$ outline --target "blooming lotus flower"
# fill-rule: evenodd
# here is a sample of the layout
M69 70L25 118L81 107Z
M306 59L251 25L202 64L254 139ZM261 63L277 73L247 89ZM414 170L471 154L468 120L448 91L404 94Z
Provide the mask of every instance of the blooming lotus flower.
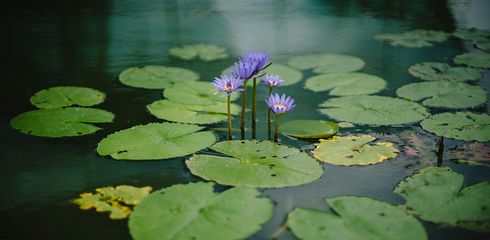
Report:
M270 109L277 115L281 115L291 110L295 107L295 103L294 105L295 100L289 96L285 97L287 96L283 93L281 97L278 93L271 95L266 99L266 102Z
M252 77L255 72L256 66L255 62L240 61L236 63L235 62L234 68L232 72L232 75L237 77L243 81L244 81Z
M265 52L253 51L248 51L241 55L240 60L244 62L248 62L256 64L255 65L255 72L258 72L264 69L270 58L269 54Z
M263 77L262 78L263 82L269 87L272 88L277 86L281 86L284 80L278 75L276 74L267 74Z
M243 91L243 88L239 88L241 87L243 83L240 79L233 75L232 76L224 75L219 76L221 77L216 77L214 81L211 84L219 89L218 90L215 94L219 92L224 92L229 95L233 92Z

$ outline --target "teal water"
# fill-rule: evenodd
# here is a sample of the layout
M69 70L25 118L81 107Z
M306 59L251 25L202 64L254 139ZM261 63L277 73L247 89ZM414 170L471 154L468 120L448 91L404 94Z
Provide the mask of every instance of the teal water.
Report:
M392 96L398 87L418 80L408 74L407 67L425 61L450 61L454 55L465 52L472 46L454 38L429 48L414 49L391 46L387 43L373 40L371 36L384 32L398 32L419 28L452 32L457 27L480 23L458 12L472 7L470 0L466 5L453 1L284 1L227 1L223 0L151 1L78 1L71 1L25 2L2 8L0 44L2 79L0 83L0 94L3 104L0 117L0 186L1 239L131 239L125 222L109 220L106 214L98 214L93 211L82 211L68 201L83 192L89 192L98 187L125 184L140 186L148 185L158 189L174 184L201 181L184 167L185 157L171 160L138 162L114 160L98 156L95 150L96 144L109 133L136 125L159 121L145 110L145 105L161 98L161 91L137 89L124 86L118 82L117 75L128 66L158 64L188 68L198 72L204 81L210 81L233 62L242 51L255 49L269 51L276 63L285 63L292 56L321 52L348 54L362 58L367 64L361 71L387 79L388 85L379 95ZM403 199L392 192L399 181L413 172L406 167L417 160L400 157L380 164L362 167L342 167L324 164L325 174L321 179L306 185L280 189L264 189L263 194L275 202L275 215L252 239L269 239L283 223L288 212L295 207L301 207L329 211L324 198L345 195L365 196L395 204L403 204ZM58 139L39 138L18 133L9 126L10 118L35 108L29 104L29 97L41 89L62 85L86 86L100 90L107 94L107 100L97 107L116 113L115 123L102 125L104 130L88 136ZM283 119L328 119L317 112L317 105L330 97L325 93L315 93L303 89L304 81L280 90L296 98L297 108ZM199 42L216 44L227 48L231 55L228 59L210 62L179 60L168 55L168 48ZM431 239L488 239L488 236L457 228L443 228L431 223L423 222ZM467 184L490 180L490 168L476 168L443 161L443 165L448 166L465 176ZM396 133L406 129L421 131L417 123L403 127L362 127L343 129L341 133L386 132ZM265 104L260 103L258 138L266 139ZM299 141L282 136L282 143L306 150L312 150L312 142ZM487 71L479 82L488 92L490 76ZM295 239L289 231L285 231L278 239ZM488 112L489 103L473 111ZM267 91L263 89L258 92L258 99L264 99ZM225 132L217 132L221 140L226 139ZM447 140L447 147L459 142ZM304 79L314 74L304 71ZM440 112L431 108L432 113Z

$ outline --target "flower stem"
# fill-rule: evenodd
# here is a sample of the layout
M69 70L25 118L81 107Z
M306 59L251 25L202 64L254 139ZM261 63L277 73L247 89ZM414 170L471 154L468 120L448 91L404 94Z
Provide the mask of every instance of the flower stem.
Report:
M230 101L230 95L228 95L227 98L227 104L228 120L228 140L232 140L232 125L231 118Z
M270 108L268 108L268 139L271 140L271 116L272 112ZM272 93L272 87L269 88L269 92L268 96L270 96Z
M255 139L256 137L256 78L253 78L253 84L252 101L252 139Z
M278 141L279 127L280 121L280 117L276 114L275 128L274 141L275 142L277 143Z
M245 114L246 106L247 90L247 86L248 80L245 80L243 85L244 87L242 103L241 121L241 139L244 140L245 138Z

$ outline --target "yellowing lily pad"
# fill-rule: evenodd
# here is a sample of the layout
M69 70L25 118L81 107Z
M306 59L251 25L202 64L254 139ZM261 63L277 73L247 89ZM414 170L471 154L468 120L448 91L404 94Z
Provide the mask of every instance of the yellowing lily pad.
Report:
M490 53L475 53L471 52L473 53L466 53L458 55L454 57L454 62L458 64L463 64L471 67L480 68L490 68Z
M423 62L425 63L416 64L412 66L408 69L409 73L418 78L425 80L439 80L462 81L475 80L481 77L481 70L467 67L452 67L446 63L436 62Z
M187 69L175 67L170 67L155 65L150 65L142 67L132 67L127 69L120 73L119 78L120 82L127 86L139 88L150 89L162 89L167 88L172 86L176 83L192 81L195 81L199 79L199 75L193 71Z
M186 45L182 47L174 47L169 50L170 55L180 58L184 60L191 60L199 58L201 60L205 61L209 61L221 59L228 57L228 54L226 53L226 49L212 44L189 44L191 45Z
M422 128L439 136L469 141L490 141L490 117L487 113L458 112L452 113L444 113L431 116L420 123Z
M313 54L309 55L301 56L291 58L288 63L291 67L301 70L305 70L312 69L316 73L336 73L349 72L356 71L362 68L365 64L363 60L359 58L353 56L338 54Z
M217 88L212 85L208 82L194 81L196 82L184 83L180 83L173 86L164 90L163 95L166 98L174 102L191 105L213 105L221 103L226 103L227 99L226 95L220 93L216 94ZM231 101L237 100L240 94L236 92L231 94Z
M389 41L391 45L396 46L402 46L411 48L415 48L428 47L433 46L433 42L442 42L446 40L451 35L445 32L428 30L416 29L418 30L414 30L401 33L386 33L375 35L374 39L382 41Z
M327 121L317 120L291 120L293 121L288 121L280 125L279 129L281 133L294 137L299 138L326 138L331 136L337 133L339 129L339 127L336 123Z
M97 90L83 87L65 86L59 87L54 87L42 90L38 92L30 98L31 103L35 106L42 109L67 107L75 105L82 106L86 107L96 105L103 102L105 98L105 94Z
M336 96L355 95L360 95L373 94L378 92L382 90L386 85L386 81L376 76L368 74L362 73L352 72L354 73L333 73L317 75L307 79L305 84L305 88L313 91L318 92L330 90L330 95Z

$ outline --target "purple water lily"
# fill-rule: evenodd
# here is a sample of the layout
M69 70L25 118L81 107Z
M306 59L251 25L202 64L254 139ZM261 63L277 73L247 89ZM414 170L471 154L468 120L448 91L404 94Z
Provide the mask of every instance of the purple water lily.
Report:
M211 84L219 89L216 93L220 92L224 92L229 95L233 92L237 92L245 90L243 88L239 88L241 87L243 83L240 79L233 75L232 76L224 75L219 76L221 77L216 77L214 81Z
M270 74L267 74L263 77L262 78L263 82L269 87L271 88L274 87L281 86L284 80L278 75L277 74L273 74L269 73Z
M285 97L287 96L283 93L281 97L278 93L271 95L266 99L266 102L269 107L276 115L280 115L285 113L291 110L295 107L295 103L294 105L295 100L289 96Z
M256 68L256 63L254 62L244 61L240 61L236 63L235 63L234 67L232 71L232 75L236 76L243 81L247 80L252 77L255 72Z
M269 54L265 52L255 51L250 51L243 53L240 58L241 61L246 62L250 62L255 64L255 72L258 72L264 69L267 65L270 59L270 55Z

